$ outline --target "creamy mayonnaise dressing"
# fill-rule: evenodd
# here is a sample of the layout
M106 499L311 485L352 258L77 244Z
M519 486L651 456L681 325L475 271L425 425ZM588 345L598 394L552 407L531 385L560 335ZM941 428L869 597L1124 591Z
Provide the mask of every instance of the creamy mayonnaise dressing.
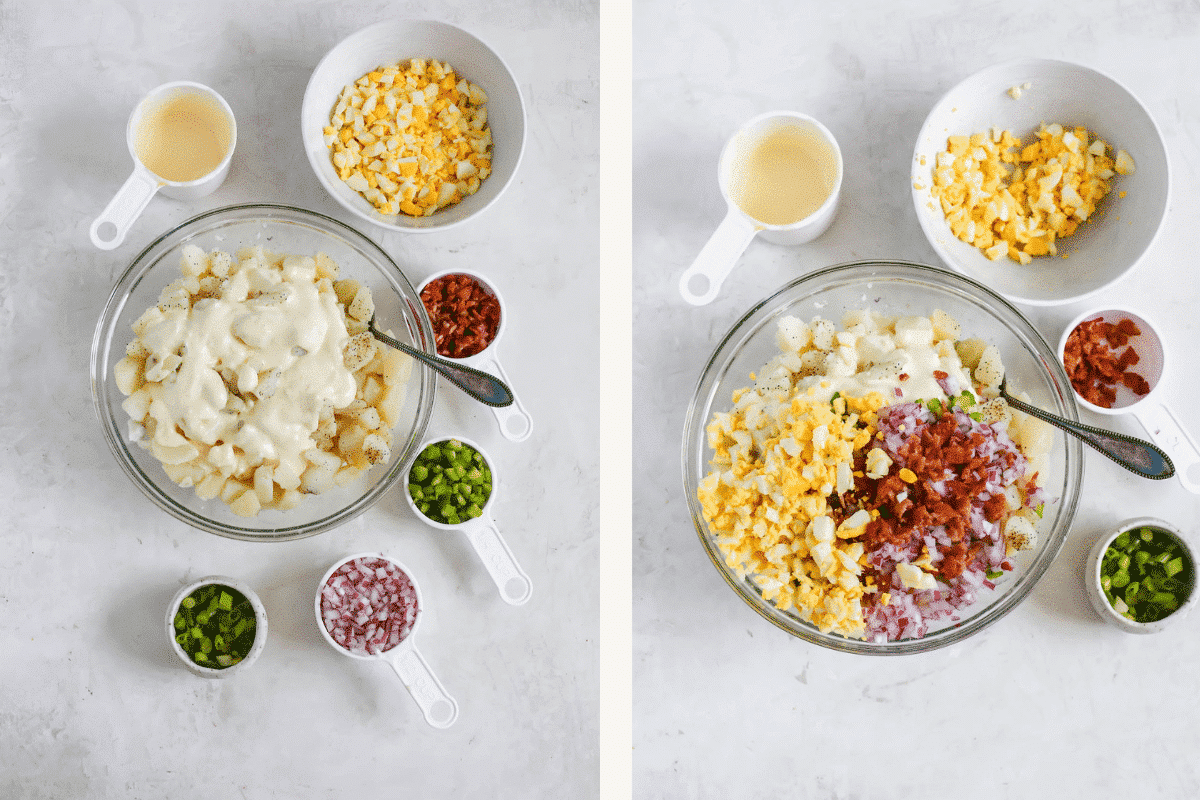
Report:
M210 447L208 459L222 471L237 472L270 460L299 476L305 468L304 452L315 446L312 436L322 416L355 400L357 385L353 374L344 365L343 350L349 338L344 315L333 289L318 287L315 261L309 256L288 256L280 269L247 262L224 283L220 296L199 300L190 308L171 308L145 326L140 337L151 353L147 361L147 380L155 379L154 369L164 373L149 412L156 418L155 440L165 447L180 446L186 440ZM221 375L222 368L235 376L239 395L230 391Z
M161 178L175 182L187 182L199 180L217 169L231 148L233 137L232 123L219 102L207 94L180 89L148 108L142 117L135 132L135 149L138 158L146 168Z
M817 130L798 124L786 124L773 129L737 153L730 179L729 191L736 204L747 214L760 222L772 225L791 225L811 216L823 205L832 192L837 180L837 163L834 151Z

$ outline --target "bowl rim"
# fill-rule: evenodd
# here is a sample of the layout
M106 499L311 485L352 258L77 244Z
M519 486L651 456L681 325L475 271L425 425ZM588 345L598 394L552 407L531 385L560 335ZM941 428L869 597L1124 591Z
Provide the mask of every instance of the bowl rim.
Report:
M181 587L176 593L167 608L166 619L166 632L171 648L189 670L200 677L211 678L225 678L249 668L258 658L265 646L268 632L268 619L265 607L257 594L245 581L227 575L208 575ZM175 639L174 618L183 600L194 591L206 585L219 585L231 587L246 597L254 611L256 627L254 641L248 654L239 663L223 668L214 668L201 665L191 659Z
M524 157L528 135L528 113L523 92L511 67L497 49L476 34L460 26L440 20L416 17L397 17L376 22L358 29L339 40L326 51L311 72L302 97L300 119L301 141L308 162L321 187L341 206L359 218L381 228L401 233L421 234L445 231L467 222L491 208L507 191L514 181ZM328 149L321 140L319 131L311 131L303 124L309 115L309 108L318 101L313 95L314 83L319 73L329 64L336 54L377 30L407 25L424 25L451 30L476 41L495 59L512 85L515 94L517 117L520 123L520 136L511 173L506 177L496 194L480 207L460 218L449 222L423 222L436 219L437 213L428 217L413 218L422 224L389 222L383 215L370 212L351 201L328 182L327 177L320 169L315 152L321 150L327 153Z
M435 374L426 364L414 363L414 370L420 368L421 382L412 436L413 448L405 458L400 458L371 488L348 505L319 519L296 525L282 524L276 527L246 527L222 524L182 506L164 494L155 481L141 471L128 455L120 429L123 422L108 405L102 389L112 379L104 366L112 345L110 329L115 326L130 293L157 259L150 259L161 247L165 251L185 243L203 228L168 246L168 242L187 228L228 216L243 222L266 216L273 219L306 224L314 223L325 233L343 237L349 245L363 248L378 258L386 277L411 293L413 302L404 303L414 318L422 341L418 343L424 352L432 354L434 337L428 316L413 285L392 257L374 240L347 224L329 216L297 206L278 203L244 203L215 208L184 220L156 238L133 259L115 283L97 321L93 336L90 361L90 381L94 408L109 447L121 468L139 490L158 507L176 519L202 530L229 538L257 542L275 542L296 540L328 531L355 518L371 507L400 480L417 451L416 447L425 437L436 394Z
M1087 592L1095 611L1106 622L1125 632L1140 634L1158 633L1186 616L1200 600L1200 576L1196 575L1200 567L1200 554L1195 543L1176 525L1160 518L1151 516L1141 516L1124 520L1097 540L1088 557L1085 576ZM1140 622L1129 619L1117 613L1105 596L1100 584L1100 570L1102 557L1114 540L1122 533L1142 527L1150 527L1166 533L1181 545L1192 565L1193 575L1192 589L1182 605L1163 619L1152 622Z
M916 137L910 171L917 168L922 150L922 144L933 124L933 115L949 97L971 82L979 80L993 72L1001 72L1026 65L1052 65L1059 68L1067 68L1094 75L1107 81L1119 89L1142 111L1162 152L1164 165L1163 210L1144 247L1134 260L1105 283L1090 290L1068 296L1049 298L1026 297L1013 293L1003 293L1007 299L1032 306L1049 307L1066 305L1094 298L1131 274L1145 258L1162 234L1171 204L1172 189L1170 153L1161 127L1144 102L1124 83L1106 71L1078 62L1057 58L1022 57L1009 59L990 64L967 75L940 94L930 107ZM909 182L916 215L924 237L941 261L953 271L968 275L939 241L921 207L929 200L922 194L927 191L926 180L916 180L916 174L911 173Z
M898 269L921 277L926 284L931 277L957 284L989 300L1025 324L1026 333L1041 350L1036 356L1058 389L1061 408L1055 409L1063 416L1078 422L1072 387L1052 347L1027 317L1003 296L967 276L947 268L898 259L865 259L835 264L794 278L755 304L733 323L705 363L686 411L682 441L682 484L695 531L715 570L745 603L774 626L805 641L838 651L864 655L896 656L926 652L957 643L987 628L1018 606L1039 582L1060 553L1077 509L1084 472L1082 445L1077 438L1064 436L1064 473L1068 486L1061 503L1059 521L1028 571L1021 575L1021 581L986 612L917 639L906 639L880 643L820 634L816 628L792 628L775 618L747 588L731 574L709 536L697 498L689 491L688 476L695 455L692 447L707 428L708 419L699 419L697 411L706 404L716 384L706 392L705 384L725 350L748 320L799 285L816 283L830 276L868 268Z

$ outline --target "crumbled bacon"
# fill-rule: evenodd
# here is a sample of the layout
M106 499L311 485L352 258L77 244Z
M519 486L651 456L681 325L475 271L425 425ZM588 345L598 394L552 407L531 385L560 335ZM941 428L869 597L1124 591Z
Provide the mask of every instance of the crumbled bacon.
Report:
M501 316L501 309L498 299L473 277L465 274L448 274L432 281L422 289L420 296L430 318L434 333L437 352L444 357L463 358L479 353L489 345L498 332Z
M1135 349L1129 345L1129 339L1142 333L1132 319L1124 318L1116 323L1108 323L1101 316L1080 323L1070 334L1064 348L1064 366L1074 388L1085 400L1099 407L1110 408L1116 403L1116 385L1125 385L1139 397L1150 392L1150 386L1143 376L1128 370L1141 359ZM1126 348L1118 354L1117 349Z
M1003 558L1003 542L998 525L1009 512L1004 488L1024 475L1025 461L1013 442L990 426L975 422L957 409L930 420L919 418L920 407L911 403L894 406L881 413L880 429L904 430L905 434L891 433L881 442L893 460L892 470L880 479L859 478L855 487L861 507L879 510L879 517L869 522L861 539L870 555L882 550L907 553L913 559L933 541L933 563L927 568L944 581L953 581L970 568L980 573L999 564L996 554ZM882 588L899 589L891 575L876 563L870 572ZM916 481L904 481L898 473L902 467L914 472Z

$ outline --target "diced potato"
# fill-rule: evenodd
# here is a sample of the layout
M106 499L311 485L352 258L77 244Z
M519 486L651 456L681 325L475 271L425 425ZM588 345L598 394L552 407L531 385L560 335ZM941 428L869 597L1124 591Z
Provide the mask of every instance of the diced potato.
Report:
M244 517L253 517L257 515L261 509L262 505L258 493L252 489L245 489L229 503L230 510L237 515Z
M947 340L956 341L961 335L962 330L960 323L951 316L940 309L935 309L930 318L933 328L935 338L939 340Z
M383 377L386 385L391 386L401 384L409 380L412 371L414 359L410 355L391 347L383 348L385 354L384 361Z
M974 370L979 363L981 357L988 343L981 339L977 338L962 340L955 343L955 349L963 365L970 370Z
M258 497L260 506L264 506L272 502L274 494L274 488L273 467L267 464L262 464L254 471L253 484L254 490Z
M350 278L343 278L345 279L334 280L332 285L335 293L339 301L342 305L347 307L351 304L361 287L357 280Z
M221 488L220 495L221 500L228 505L230 504L242 494L247 491L251 491L251 487L236 479L228 478Z
M387 441L381 435L374 433L366 435L362 445L362 451L367 461L372 465L382 463L388 460L391 454L390 447Z
M303 497L303 493L295 489L286 489L281 495L272 505L273 508L283 511L292 509L299 505Z
M334 478L338 470L338 466L330 466L311 464L301 476L300 487L305 493L314 494L319 494L329 490L335 486Z
M992 344L988 344L984 349L974 370L973 374L976 381L981 384L994 387L999 385L1004 375L1004 368L998 348Z
M114 377L117 388L126 396L131 395L143 385L145 364L144 359L139 360L127 355L114 364Z
M378 343L370 333L361 333L349 339L344 352L344 363L346 368L352 372L358 372L368 364L374 357Z
M336 262L327 254L323 252L318 252L314 259L318 277L336 281L340 273L340 269Z
M337 486L346 486L358 479L365 471L353 466L348 465L338 470L334 477L334 481Z
M347 314L352 318L364 322L369 321L375 312L373 300L370 290L365 287L360 288L347 308Z
M357 468L362 469L370 465L363 451L364 442L369 432L356 424L353 424L338 436L337 443L338 451L347 463Z
M382 421L389 428L394 427L399 423L407 395L406 387L402 384L395 384L389 386L385 391L377 406L378 411Z
M152 398L150 393L144 386L131 393L122 403L122 408L132 421L142 422L147 415Z
M203 500L209 500L218 496L221 492L226 482L227 478L219 472L212 472L205 477L198 485L197 483L195 490L198 497Z

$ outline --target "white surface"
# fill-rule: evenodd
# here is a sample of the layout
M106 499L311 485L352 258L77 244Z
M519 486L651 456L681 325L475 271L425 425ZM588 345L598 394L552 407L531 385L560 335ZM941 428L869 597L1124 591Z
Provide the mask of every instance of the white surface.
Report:
M211 2L181 4L0 0L0 432L0 544L0 798L352 797L592 797L598 784L598 435L597 197L599 64L597 10L590 4L505 0L490 4L452 0L432 8L416 2ZM418 523L398 493L341 529L298 542L265 546L227 540L183 526L152 506L120 472L99 431L86 378L93 327L116 277L152 238L198 212L233 202L289 202L341 219L380 241L415 284L441 268L481 268L502 287L511 318L499 355L535 421L531 439L518 445L501 438L492 414L441 384L429 433L459 433L482 443L504 471L505 495L494 517L536 587L523 608L506 605L465 539ZM303 155L298 126L302 92L317 61L339 39L385 15L434 15L475 32L504 55L521 85L529 109L529 138L518 178L488 213L449 232L407 236L368 228L325 195ZM91 246L87 229L132 169L123 134L133 104L150 88L175 78L198 80L222 92L238 116L238 144L229 177L215 194L190 204L155 196L120 248L106 253ZM431 729L387 665L342 658L321 640L311 609L319 576L342 555L379 549L403 561L419 580L427 606L420 630L420 649L461 709L449 730ZM164 607L182 584L213 572L243 578L260 594L270 617L270 640L253 669L228 681L204 681L183 669L161 635Z
M1200 617L1192 615L1156 637L1129 636L1105 625L1090 607L1083 586L1084 561L1092 543L1120 519L1151 514L1188 528L1200 517L1200 501L1177 484L1141 482L1090 450L1086 456L1084 501L1062 553L1030 597L1010 615L963 645L921 656L876 659L839 654L794 639L758 617L726 586L704 554L687 514L680 471L680 438L687 401L712 349L741 313L787 280L821 266L873 256L939 263L917 224L908 172L918 132L929 110L953 84L991 64L1022 57L1062 58L1094 66L1124 82L1143 100L1163 130L1174 173L1173 197L1163 232L1134 272L1088 304L1114 301L1155 310L1176 365L1164 390L1171 406L1190 410L1200 388L1194 342L1200 339L1193 221L1200 210L1200 98L1192 87L1200 44L1200 13L1186 1L1133 7L1112 2L966 4L944 0L904 6L875 0L831 6L818 2L687 3L639 0L634 5L634 520L634 797L856 800L868 798L1193 797L1200 795L1200 730L1194 720L1200 708ZM829 232L810 244L789 249L754 240L712 305L694 309L681 299L676 283L725 213L715 176L720 145L740 124L761 111L788 106L820 118L837 136L846 162L841 207ZM1083 306L1024 309L1051 344ZM1140 435L1134 419L1083 414L1086 420Z

